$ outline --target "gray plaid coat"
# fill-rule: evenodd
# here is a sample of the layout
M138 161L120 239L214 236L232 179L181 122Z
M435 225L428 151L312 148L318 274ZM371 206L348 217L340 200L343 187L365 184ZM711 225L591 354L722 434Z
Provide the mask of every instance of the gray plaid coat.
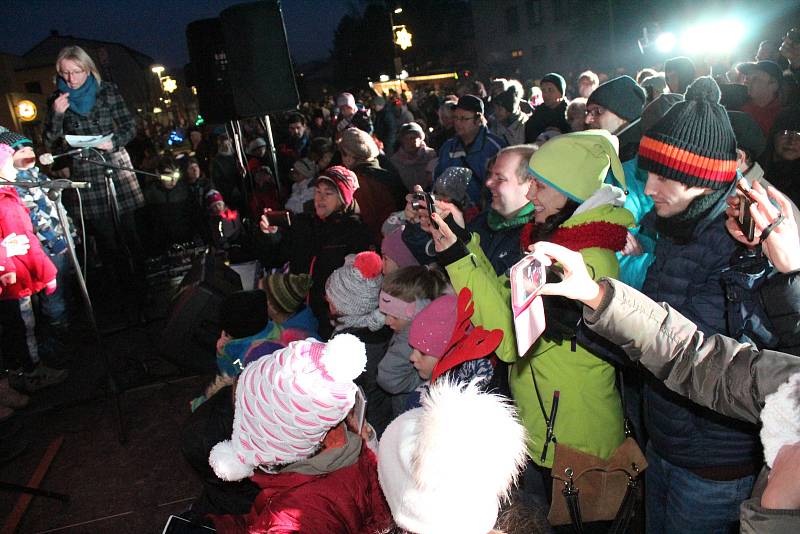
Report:
M100 82L94 107L87 116L83 116L68 108L64 114L58 114L53 109L52 103L59 95L58 90L50 97L45 125L44 140L47 147L55 153L67 151L70 147L64 141L64 135L93 135L113 133L114 150L103 154L107 162L118 166L132 168L130 157L124 147L135 135L136 129L135 122L115 84L107 82ZM77 181L86 181L92 184L91 189L81 191L85 216L89 220L112 216L106 192L103 167L78 159L73 159L71 163L71 179ZM144 198L134 173L125 171L114 171L113 177L120 213L137 209L144 204ZM91 155L90 159L100 160L99 155Z

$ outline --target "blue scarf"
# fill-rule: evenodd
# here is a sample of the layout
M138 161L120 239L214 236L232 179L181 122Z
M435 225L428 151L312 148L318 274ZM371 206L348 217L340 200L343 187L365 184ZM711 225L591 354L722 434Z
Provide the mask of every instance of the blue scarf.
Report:
M59 91L69 93L69 109L71 109L80 115L86 116L90 113L94 106L98 88L98 84L93 74L90 74L85 83L77 89L71 89L61 77L58 78L57 85Z

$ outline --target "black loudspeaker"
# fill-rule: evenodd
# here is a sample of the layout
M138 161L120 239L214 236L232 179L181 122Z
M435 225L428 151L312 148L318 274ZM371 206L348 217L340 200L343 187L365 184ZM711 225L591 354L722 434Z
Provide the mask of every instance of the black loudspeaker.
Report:
M216 341L220 335L219 308L222 300L228 295L243 288L239 275L223 263L221 259L208 254L197 262L182 280L179 291L172 300L168 320L163 332L160 346L162 357L183 369L198 373L207 373L216 372Z
M219 18L194 21L187 26L186 33L190 62L188 76L191 84L196 87L200 113L208 123L223 123L236 118L234 99L229 77L229 62L227 58L225 41L223 35L222 24Z
M238 118L263 116L269 113L297 108L299 100L292 63L290 59L280 0L265 0L257 2L235 5L221 12L220 17L225 42L227 47L228 73Z

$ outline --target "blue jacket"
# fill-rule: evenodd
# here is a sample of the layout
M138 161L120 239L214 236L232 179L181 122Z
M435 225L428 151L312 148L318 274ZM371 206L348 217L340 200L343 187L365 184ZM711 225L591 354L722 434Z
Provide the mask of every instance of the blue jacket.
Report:
M655 244L655 260L648 270L642 292L655 301L667 303L694 323L705 335L720 334L727 335L725 294L721 279L723 270L729 266L737 245L725 228L725 198L723 196L704 220L699 223L688 243L679 244L664 236L657 236ZM753 462L758 463L759 444L756 426L724 416L695 404L675 393L670 392L661 384L651 380L645 383L644 394L645 421L652 445L657 453L673 464L686 468L734 465L743 465ZM643 222L643 231L649 231L655 219L654 211Z
M520 231L524 225L517 226L496 231L491 229L488 224L488 217L489 211L485 210L467 224L467 230L480 236L480 246L486 256L489 260L497 275L507 274L510 268L522 258L523 254L520 244Z
M473 178L468 187L468 193L473 202L480 204L481 192L486 179L486 167L489 160L496 155L499 150L506 146L506 141L490 133L487 127L482 126L472 144L466 147L458 136L452 137L444 143L439 151L439 160L434 172L434 182L449 166L470 168L473 173Z

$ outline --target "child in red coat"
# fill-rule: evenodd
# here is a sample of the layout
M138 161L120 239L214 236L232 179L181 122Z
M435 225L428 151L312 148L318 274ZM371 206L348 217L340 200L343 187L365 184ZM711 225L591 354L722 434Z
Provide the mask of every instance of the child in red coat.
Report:
M25 326L20 315L18 299L31 295L45 289L49 293L55 292L57 269L42 248L39 240L34 233L28 210L22 203L13 185L17 173L13 163L13 148L5 144L0 144L0 240L2 252L0 256L0 323L2 330L0 337L0 348L5 368L15 370L20 368L24 373L35 373L34 364L28 351Z

